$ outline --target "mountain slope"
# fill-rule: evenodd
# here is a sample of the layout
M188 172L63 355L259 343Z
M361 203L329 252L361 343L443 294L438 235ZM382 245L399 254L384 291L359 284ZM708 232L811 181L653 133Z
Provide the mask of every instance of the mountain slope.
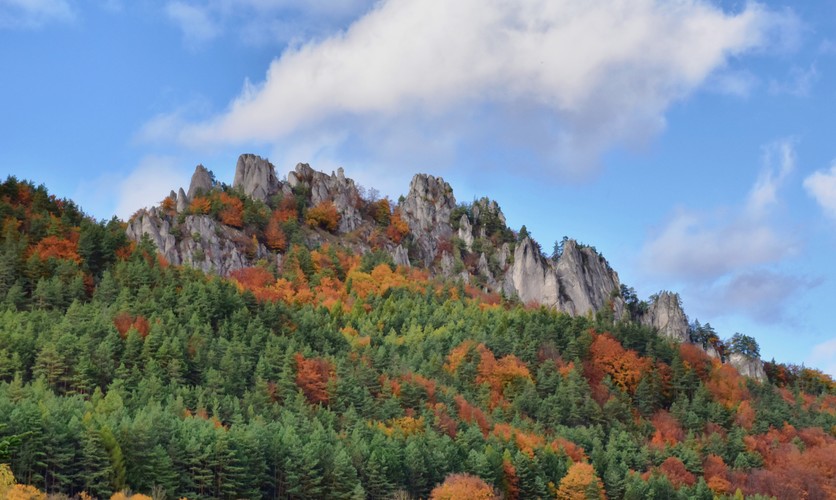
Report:
M97 223L42 189L9 178L0 191L4 285L0 318L0 443L10 436L24 436L7 458L17 480L54 494L108 496L122 489L193 498L424 498L443 482L483 487L456 474L475 476L505 498L555 497L572 491L610 498L730 498L735 493L793 498L828 498L836 494L836 384L818 371L783 365L768 365L769 381L747 379L690 343L677 343L636 321L617 321L611 308L574 316L546 307L505 300L474 285L443 278L440 258L428 269L395 265L384 236L375 251L367 242L393 225L367 220L343 234L330 209L299 211L296 196L257 219L261 205L232 192L194 193L188 204L206 213L185 215L175 209L157 217L183 225L188 217L224 220L218 239L234 230L267 249L266 259L240 251L252 266L231 270L227 279L160 258L148 238L128 245L119 222ZM175 243L193 256L208 238L174 232ZM624 316L643 317L652 309L624 292ZM709 325L695 325L692 337L710 346L713 333ZM294 208L296 215L271 225L275 213ZM181 247L184 240L201 246Z

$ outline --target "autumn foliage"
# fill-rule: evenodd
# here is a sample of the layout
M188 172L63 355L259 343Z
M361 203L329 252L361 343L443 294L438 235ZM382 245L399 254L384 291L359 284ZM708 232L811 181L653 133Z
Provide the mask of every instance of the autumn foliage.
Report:
M114 325L122 338L126 337L128 332L131 328L135 329L139 335L143 338L147 337L150 327L148 320L142 315L133 316L126 312L123 312L116 315L113 320Z
M602 481L598 478L593 467L589 463L581 462L577 462L570 467L567 474L560 482L556 497L560 500L586 500L590 498L589 494L591 490L597 491L597 497L603 500L606 498Z
M314 228L319 227L328 231L333 232L338 228L341 216L332 201L324 201L308 210L305 221L308 226Z
M467 474L454 474L447 477L441 485L435 487L431 492L430 499L435 500L460 500L464 499L479 500L492 500L498 498L491 487L480 478Z
M272 214L270 219L265 229L264 234L267 247L278 252L283 252L286 248L287 242L285 233L281 226L285 215L281 211L275 210Z
M82 260L78 253L77 236L74 240L52 236L47 236L40 241L33 249L33 253L44 260L51 258L69 260L80 264Z
M333 365L324 359L318 358L307 359L301 354L297 353L295 356L296 368L296 383L311 403L318 404L327 404L329 400L328 386L329 382L335 377L335 371Z
M225 192L221 192L219 197L222 207L218 215L219 218L222 223L234 227L239 228L243 227L243 202L238 198L230 195Z
M634 394L644 372L650 369L651 365L650 361L639 356L635 351L624 349L620 343L610 335L605 333L595 336L590 348L590 360L587 369L587 374L593 383L601 380L605 375L609 375L614 384L631 394Z

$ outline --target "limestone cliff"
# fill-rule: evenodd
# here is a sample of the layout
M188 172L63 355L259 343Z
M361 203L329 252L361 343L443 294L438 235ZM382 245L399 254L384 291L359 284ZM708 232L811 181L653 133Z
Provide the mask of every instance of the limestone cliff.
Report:
M292 188L303 191L310 196L310 204L314 206L327 201L332 202L340 215L339 230L342 234L358 229L364 220L359 208L361 203L359 191L354 181L345 177L343 169L339 168L336 173L332 172L330 176L322 172L314 170L308 164L300 163L287 176L288 185Z
M737 369L740 374L744 376L753 378L759 381L766 381L767 379L764 369L763 363L760 359L748 357L744 355L735 353L730 355L727 360L730 365Z
M424 263L425 267L430 267L438 254L439 244L450 239L453 233L450 217L451 213L456 206L456 202L451 186L441 178L423 174L416 174L410 184L410 189L401 206L402 214L408 225L415 242L419 259Z
M270 197L279 192L281 188L281 184L275 174L275 167L268 161L256 155L250 154L243 154L239 156L236 168L233 184L233 188L240 189L244 194L262 202L266 202Z
M621 318L624 311L624 302L614 291L620 290L620 283L617 275L594 249L577 244L574 240L567 240L562 254L556 262L542 256L540 249L531 239L526 237L517 245L514 255L514 261L505 278L505 293L514 293L524 303L535 303L552 307L572 315L582 315L599 310L606 306L611 307L616 318Z
M687 318L681 306L681 301L678 294L666 291L663 291L653 297L647 311L639 318L642 325L654 328L662 335L670 339L680 343L685 342L689 340L688 332L689 328Z

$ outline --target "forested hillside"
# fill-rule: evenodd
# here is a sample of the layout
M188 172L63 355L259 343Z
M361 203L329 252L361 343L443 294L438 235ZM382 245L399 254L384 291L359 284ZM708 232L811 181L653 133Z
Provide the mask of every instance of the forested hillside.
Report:
M394 262L391 252L380 249L364 252L329 235L331 222L340 223L327 204L312 212L288 197L280 216L222 190L204 198L208 205L186 208L217 216L244 229L252 223L251 265L232 269L227 278L169 262L148 238L130 243L122 221L96 222L79 211L72 202L51 197L45 189L10 177L0 187L0 461L9 464L16 486L0 471L0 491L105 498L125 490L161 498L562 498L821 498L836 498L836 383L815 369L768 362L765 382L746 377L690 342L679 343L632 319L627 301L628 313L617 317L611 308L576 316L471 285ZM393 212L388 205L378 211L380 233L392 239L405 236L401 212ZM260 252L279 251L282 259L258 258ZM693 338L714 333L699 324ZM515 239L503 232L497 242Z

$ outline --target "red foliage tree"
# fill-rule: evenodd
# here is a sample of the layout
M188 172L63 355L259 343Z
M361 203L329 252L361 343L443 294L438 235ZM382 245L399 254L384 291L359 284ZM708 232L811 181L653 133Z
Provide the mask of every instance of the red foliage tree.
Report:
M650 442L651 446L658 448L663 448L667 445L672 446L682 441L685 435L678 421L671 414L664 410L660 410L651 418L651 422L656 430Z
M666 476L675 487L687 486L691 486L696 483L696 479L694 475L687 470L683 462L679 459L675 457L668 457L659 467L659 471Z
M595 336L590 348L590 360L587 367L587 374L592 385L598 384L604 375L609 375L614 384L632 394L634 394L644 372L650 369L650 361L638 355L635 351L624 349L618 341L609 334L601 334Z

